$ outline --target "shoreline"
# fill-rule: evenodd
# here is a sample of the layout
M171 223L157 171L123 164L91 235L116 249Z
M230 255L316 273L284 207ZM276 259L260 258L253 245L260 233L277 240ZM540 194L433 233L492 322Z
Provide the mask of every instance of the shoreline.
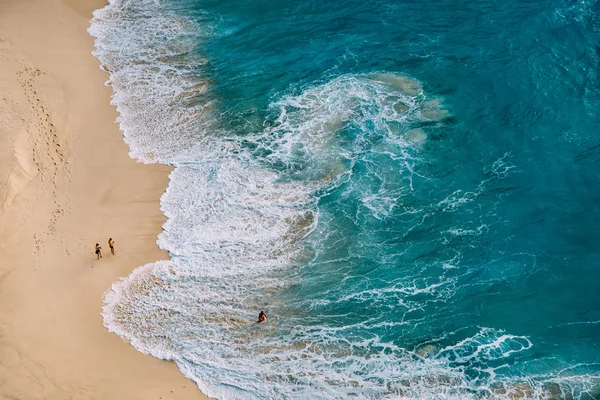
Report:
M5 123L0 132L0 397L36 399L205 399L194 383L185 378L173 362L160 360L138 352L121 338L104 328L101 314L102 296L118 280L144 264L169 258L155 243L166 217L160 212L159 201L167 186L170 167L158 164L146 165L129 158L129 149L116 122L117 112L110 104L111 88L104 85L109 76L99 68L100 62L92 56L93 39L87 32L92 11L106 5L104 0L32 0L27 2L0 0L0 81L3 88L0 117ZM104 259L96 260L92 251L96 241L102 246ZM115 239L116 256L111 256L106 242L109 236Z

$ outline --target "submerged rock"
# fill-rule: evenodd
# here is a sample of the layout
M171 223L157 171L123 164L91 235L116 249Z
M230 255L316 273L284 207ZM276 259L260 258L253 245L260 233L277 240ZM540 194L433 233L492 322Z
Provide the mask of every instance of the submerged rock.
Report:
M421 116L425 119L433 121L440 121L449 117L450 117L450 112L443 107L441 100L437 99L427 101L423 102L421 106Z
M414 79L405 76L388 73L380 73L372 75L373 80L387 84L391 86L401 94L412 97L421 94L422 88L420 82Z
M529 383L523 382L516 383L511 383L506 386L502 383L498 383L492 384L490 388L492 392L497 395L503 395L507 398L511 400L530 399L534 399L535 394L535 390Z
M508 393L508 398L512 400L525 399L534 398L534 390L529 383L522 382L524 383L517 383L509 386L507 391Z
M400 114L405 113L409 108L407 105L401 102L396 102L393 107L396 112Z
M406 141L411 144L417 149L421 149L427 139L427 135L424 130L420 128L412 129L406 132L405 137Z
M431 344L427 344L419 347L415 349L415 354L416 354L421 357L426 358L433 356L437 351L437 347L436 346Z
M545 383L543 386L543 398L549 400L572 399L571 395L564 396L561 388L559 384L553 383Z

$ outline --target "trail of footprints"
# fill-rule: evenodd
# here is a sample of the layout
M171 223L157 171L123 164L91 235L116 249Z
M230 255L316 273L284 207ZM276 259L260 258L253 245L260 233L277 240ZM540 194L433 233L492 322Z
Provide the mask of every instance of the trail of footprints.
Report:
M59 196L57 179L59 171L63 170L68 180L68 162L65 157L63 148L60 144L56 129L50 115L50 108L43 103L35 88L35 80L45 73L39 69L22 64L23 69L17 72L17 79L24 92L26 98L31 110L31 121L37 132L30 131L30 138L32 142L32 158L36 167L45 190L51 190L51 194L54 204L54 209L51 214L46 230L41 233L33 233L36 259L40 256L46 243L54 236L58 220L68 211L69 197Z

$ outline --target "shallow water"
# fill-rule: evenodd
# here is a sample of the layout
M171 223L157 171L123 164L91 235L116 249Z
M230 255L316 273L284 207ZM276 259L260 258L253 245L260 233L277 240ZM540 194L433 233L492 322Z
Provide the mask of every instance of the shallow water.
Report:
M146 162L161 162L177 166L160 204L168 220L157 242L173 259L141 267L107 294L103 313L106 327L131 341L138 350L174 361L205 393L220 398L410 398L419 399L512 398L594 398L600 396L600 296L598 274L598 164L600 160L598 54L600 22L598 2L569 1L436 3L375 1L272 2L181 0L122 0L96 12L90 32L96 39L96 55L108 70L130 155ZM262 308L269 315L266 324L253 323Z

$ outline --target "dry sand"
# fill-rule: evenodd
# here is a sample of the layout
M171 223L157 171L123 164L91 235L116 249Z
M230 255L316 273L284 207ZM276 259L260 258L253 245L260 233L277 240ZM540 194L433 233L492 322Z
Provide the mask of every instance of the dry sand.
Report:
M0 0L0 399L46 400L57 399L205 399L192 382L184 378L172 362L158 360L137 352L124 341L104 328L100 314L102 295L118 277L125 276L138 266L167 257L154 243L165 217L160 213L158 199L166 187L169 167L139 164L128 157L128 149L115 122L116 112L109 104L110 88L103 85L108 76L98 69L99 62L91 55L93 41L86 31L92 11L104 5L100 0ZM116 241L117 256L110 256L106 241L111 235ZM93 250L96 241L102 245L104 258L97 262Z

